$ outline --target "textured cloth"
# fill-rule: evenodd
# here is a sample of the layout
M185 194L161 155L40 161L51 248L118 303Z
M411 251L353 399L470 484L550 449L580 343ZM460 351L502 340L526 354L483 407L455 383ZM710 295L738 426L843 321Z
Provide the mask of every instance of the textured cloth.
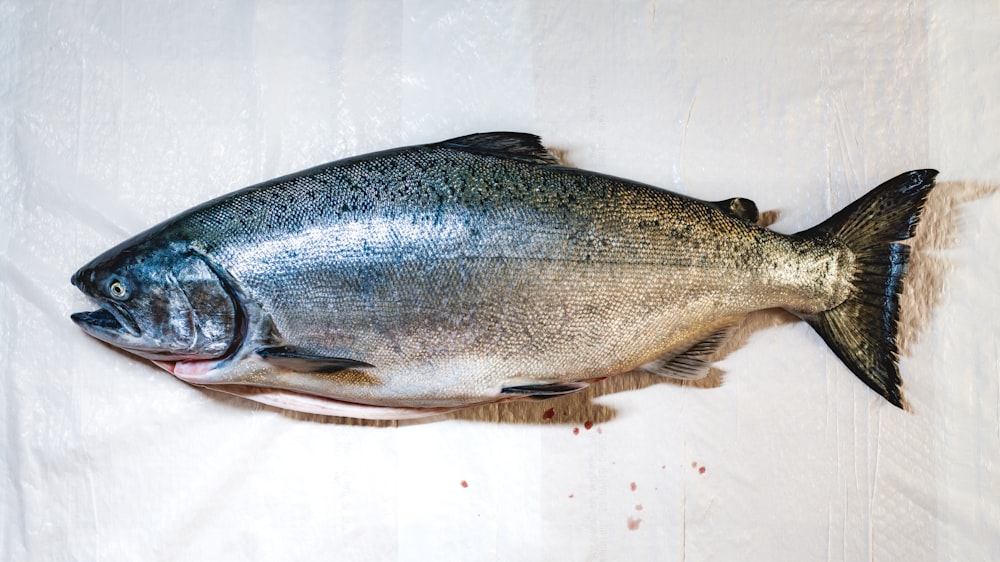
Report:
M161 2L0 2L0 414L0 555L9 560L429 560L987 560L1000 551L1000 331L999 268L1000 164L1000 7L994 2L664 2L254 3L224 0L205 5ZM287 413L187 386L154 366L101 344L74 326L68 314L93 307L68 281L76 268L114 244L188 207L240 187L345 156L494 129L538 133L573 165L657 185L708 200L748 196L786 233L809 228L884 180L908 169L934 167L943 171L914 244L914 262L903 299L902 374L911 414L890 406L852 376L808 326L778 312L752 315L706 382L680 384L638 374L614 378L565 399L476 408L422 423L365 423Z

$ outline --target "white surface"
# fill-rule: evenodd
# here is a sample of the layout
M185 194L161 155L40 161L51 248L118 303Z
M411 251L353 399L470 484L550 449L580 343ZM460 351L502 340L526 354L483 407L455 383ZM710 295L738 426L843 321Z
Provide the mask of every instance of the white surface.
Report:
M998 323L1000 180L1000 6L995 2L897 2L479 3L291 3L223 1L206 4L110 2L0 2L0 226L0 552L8 560L293 559L384 560L985 560L1000 552L1000 352ZM75 268L120 240L201 201L236 188L339 157L488 130L538 132L574 165L642 180L708 199L745 195L781 215L773 228L787 233L812 226L882 180L914 167L938 167L943 184L930 206L909 286L904 377L913 414L895 410L854 379L808 327L775 314L757 316L749 339L722 360L706 388L630 376L608 381L591 392L557 401L483 408L421 424L367 424L290 414L193 389L154 367L87 338L67 317L90 306L67 282Z

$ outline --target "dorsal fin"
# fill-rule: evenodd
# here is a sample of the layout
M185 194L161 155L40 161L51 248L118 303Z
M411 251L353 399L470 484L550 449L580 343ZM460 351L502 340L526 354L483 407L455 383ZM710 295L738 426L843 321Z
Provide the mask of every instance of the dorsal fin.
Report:
M542 145L540 137L534 134L510 132L491 132L473 134L442 141L437 145L482 155L513 159L536 164L549 165L558 163L556 156Z

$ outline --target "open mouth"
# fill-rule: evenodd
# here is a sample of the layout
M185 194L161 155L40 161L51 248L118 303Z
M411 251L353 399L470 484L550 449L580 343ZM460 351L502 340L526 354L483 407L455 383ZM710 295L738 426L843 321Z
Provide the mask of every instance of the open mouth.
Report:
M88 333L98 337L102 334L112 334L120 336L127 334L137 338L140 334L138 326L130 316L110 303L99 303L103 307L94 311L73 313L70 318Z
M100 309L90 312L79 312L71 315L71 319L78 324L91 326L108 330L118 330L122 328L121 324L111 313L104 309Z

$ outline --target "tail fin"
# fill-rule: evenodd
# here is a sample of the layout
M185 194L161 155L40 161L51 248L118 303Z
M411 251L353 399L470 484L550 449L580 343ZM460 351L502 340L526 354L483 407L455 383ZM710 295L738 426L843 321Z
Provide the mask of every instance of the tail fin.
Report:
M896 242L913 237L925 201L934 184L937 171L928 169L904 173L880 185L821 224L797 235L805 238L840 241L855 253L857 267L851 296L838 306L814 315L803 316L854 374L891 403L902 409L901 381L897 366L898 350L896 341L898 318L899 297L907 269L910 247Z

